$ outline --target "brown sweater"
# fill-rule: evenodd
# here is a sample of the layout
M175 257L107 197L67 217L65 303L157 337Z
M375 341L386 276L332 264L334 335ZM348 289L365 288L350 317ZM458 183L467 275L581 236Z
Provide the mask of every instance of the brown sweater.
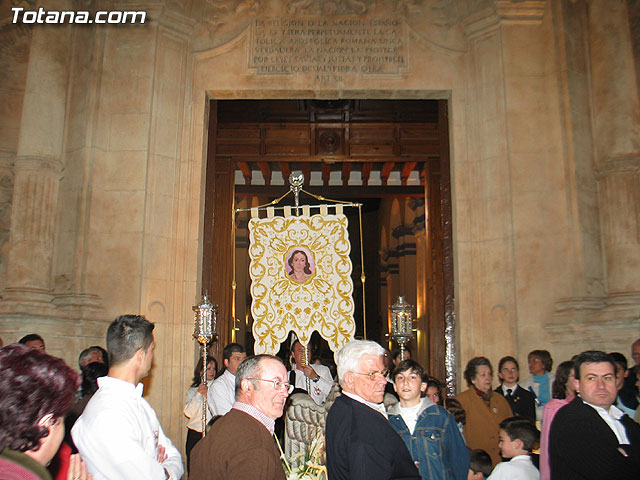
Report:
M233 409L215 422L205 438L198 442L191 452L190 473L190 478L200 480L219 480L223 479L244 480L286 480L280 457L274 438L261 423L249 415L238 410Z
M498 445L499 437L499 423L505 419L513 416L511 409L507 401L502 395L492 392L489 408L475 391L473 386L456 397L461 404L466 413L466 423L464 427L464 434L467 444L470 449L483 449L492 457L493 466L501 461Z

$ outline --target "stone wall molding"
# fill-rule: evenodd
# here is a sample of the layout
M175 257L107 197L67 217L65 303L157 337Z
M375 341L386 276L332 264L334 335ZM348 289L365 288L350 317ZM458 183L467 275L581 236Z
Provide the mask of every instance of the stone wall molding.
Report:
M620 157L608 159L607 161L599 165L595 169L596 179L601 180L609 176L617 174L623 174L636 173L640 172L640 157L634 156L630 156L628 157Z
M464 20L465 32L470 40L475 40L494 33L501 25L540 25L543 21L547 0L530 0L515 2L511 0L496 0L493 6L471 14Z
M602 297L580 297L559 300L555 305L556 310L547 323L545 329L550 335L551 342L555 344L572 343L576 344L576 350L591 348L605 348L613 342L628 343L634 332L640 331L640 292L626 292Z

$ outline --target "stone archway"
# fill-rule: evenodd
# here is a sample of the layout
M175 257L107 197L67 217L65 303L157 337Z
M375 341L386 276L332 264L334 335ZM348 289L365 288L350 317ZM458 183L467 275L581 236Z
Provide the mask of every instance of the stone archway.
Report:
M419 299L417 324L418 336L414 354L433 376L447 381L452 391L455 387L455 362L445 362L445 355L453 355L455 348L455 314L453 304L453 275L448 145L448 118L446 101L432 102L435 107L434 123L426 127L430 136L421 144L417 135L418 126L426 123L405 124L401 122L369 124L360 113L359 123L345 127L344 119L333 125L325 119L321 124L324 130L318 131L315 123L303 124L300 111L282 112L281 102L246 101L231 108L228 101L211 103L205 205L205 218L213 218L213 223L205 225L203 260L203 285L219 306L219 329L222 346L234 337L235 320L231 321L232 271L232 245L228 230L234 228L229 213L233 207L234 188L233 177L236 170L250 183L250 164L255 170L252 175L269 174L265 183L270 184L272 169L266 162L272 162L285 172L293 171L293 165L307 171L321 166L325 189L315 192L330 198L353 198L327 193L333 188L328 185L329 170L320 155L259 155L275 146L278 152L288 150L287 141L297 131L313 145L313 135L326 131L338 132L336 125L341 124L348 134L336 133L338 138L358 138L357 130L364 127L381 131L389 130L408 131L409 144L394 146L391 150L417 152L396 157L377 167L377 173L388 176L394 167L403 177L403 186L411 170L420 161L418 175L422 178L423 186L350 187L358 189L354 195L376 196L366 190L378 192L384 196L405 195L407 191L419 191L417 208L422 208L416 215L403 200L402 212L392 209L390 215L403 224L410 221L403 229L402 238L407 238L392 256L405 266L399 269L403 276L397 277L397 267L393 278L407 278L399 284L392 282L393 299L386 301L380 315L386 319L388 305L405 292L414 305ZM333 155L331 163L340 163L335 168L343 173L343 185L348 185L344 173L359 167L357 156ZM406 255L416 251L412 232L425 229L420 255L421 265L416 265L415 258L407 263ZM255 195L270 196L265 191L275 191L278 187L251 187L244 185L243 192L253 190ZM282 130L282 125L287 125L287 114L297 119L288 129ZM272 124L267 121L256 123L255 119L273 117L278 120ZM405 100L398 108L414 106L421 101L409 102ZM301 143L294 143L291 150L300 150ZM370 174L372 168L365 165L361 168ZM416 278L417 269L422 277L419 285ZM356 150L356 146L344 148L348 152ZM367 101L362 99L362 108L367 109ZM379 147L372 145L369 151L378 151ZM322 115L332 116L325 107ZM373 115L378 118L383 115L380 110ZM431 219L428 224L424 220L425 213ZM269 138L272 143L265 145L264 138ZM371 339L384 342L383 336ZM277 133L283 133L283 139L277 139ZM384 105L398 105L391 100ZM283 186L275 196L282 195ZM377 106L386 101L376 100Z

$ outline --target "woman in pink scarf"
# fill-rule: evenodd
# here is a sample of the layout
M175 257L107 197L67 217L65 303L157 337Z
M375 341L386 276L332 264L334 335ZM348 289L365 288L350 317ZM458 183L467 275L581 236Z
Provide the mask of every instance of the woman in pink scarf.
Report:
M550 472L548 450L548 444L550 428L554 417L558 410L573 400L575 396L575 389L574 385L575 375L574 366L572 361L566 361L559 364L556 371L556 377L552 385L552 399L544 406L542 418L542 422L539 465L540 469L540 480L551 480Z

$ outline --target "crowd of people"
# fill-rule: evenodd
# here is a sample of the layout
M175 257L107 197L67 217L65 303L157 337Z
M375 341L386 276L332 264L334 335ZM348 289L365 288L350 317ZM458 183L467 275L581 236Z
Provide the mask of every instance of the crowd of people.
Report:
M215 357L208 355L205 373L201 357L185 399L187 475L194 479L286 479L281 450L277 439L288 397L296 392L307 395L319 406L331 399L325 426L326 469L331 480L423 479L452 480L548 480L635 479L640 477L640 411L637 392L640 385L640 338L630 346L634 365L629 368L625 355L617 352L586 351L558 364L554 375L552 358L547 350L532 350L527 357L530 376L521 382L519 364L514 356L503 356L495 373L488 358L480 356L470 359L463 372L468 388L453 398L408 352L390 352L374 341L354 340L334 353L335 364L325 365L312 359L308 348L297 341L291 343L289 369L278 355L248 355L243 346L234 342L224 347L220 372ZM47 354L44 340L37 333L25 336L17 343L0 348L0 479L90 480L115 479L180 479L185 472L181 453L165 434L153 408L144 398L141 381L152 368L155 346L152 323L140 315L123 315L113 320L106 334L106 349L96 345L83 350L78 359L79 375L62 360ZM494 372L499 384L494 388Z

